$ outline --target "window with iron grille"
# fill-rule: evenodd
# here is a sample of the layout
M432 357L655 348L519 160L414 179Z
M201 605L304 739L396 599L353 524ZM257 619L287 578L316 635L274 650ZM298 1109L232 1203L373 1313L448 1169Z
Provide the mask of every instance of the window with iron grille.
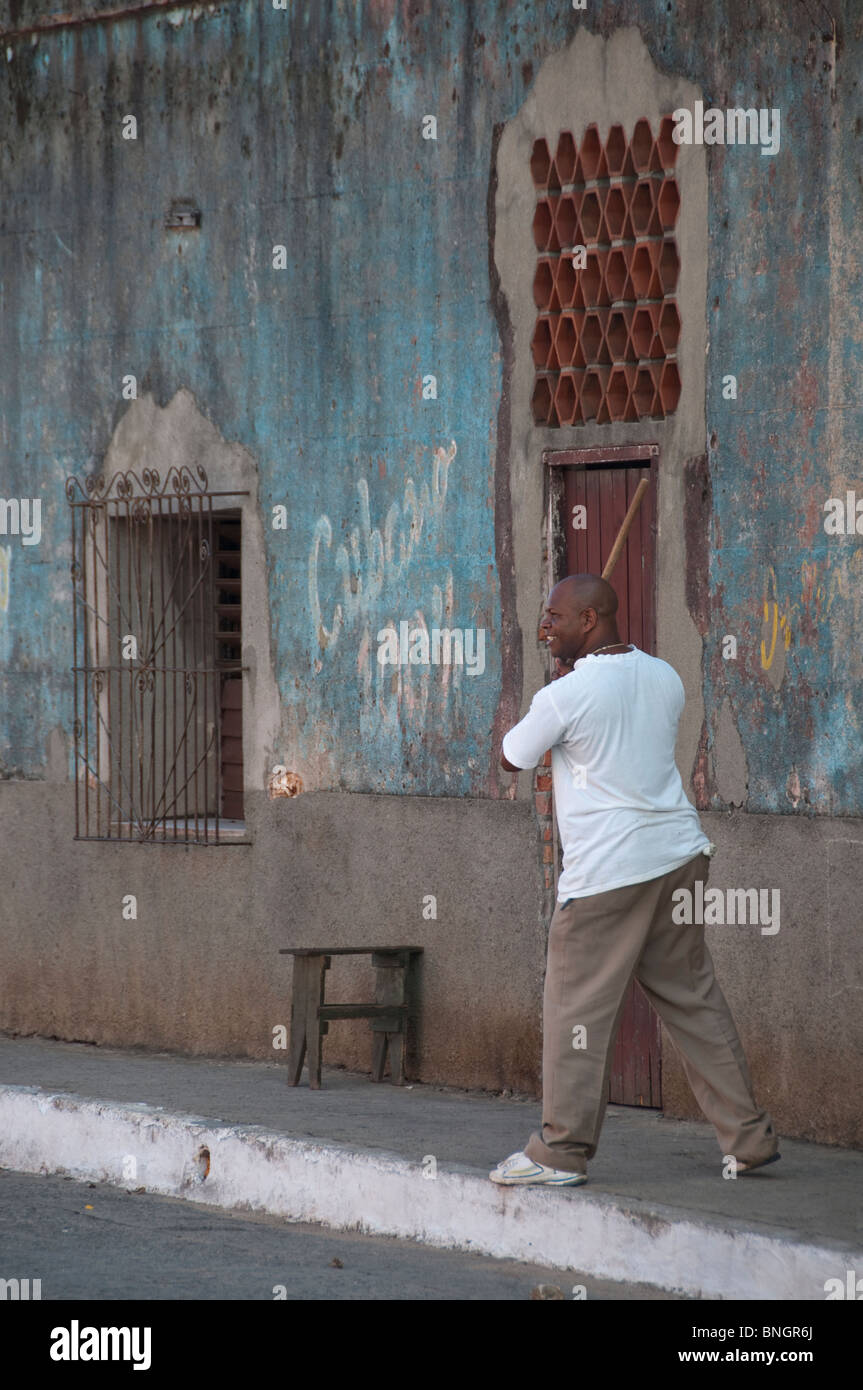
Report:
M156 470L66 480L72 520L74 738L76 773L76 839L219 844L243 832L241 513L236 504L245 493L210 492L204 469L171 468L163 484Z

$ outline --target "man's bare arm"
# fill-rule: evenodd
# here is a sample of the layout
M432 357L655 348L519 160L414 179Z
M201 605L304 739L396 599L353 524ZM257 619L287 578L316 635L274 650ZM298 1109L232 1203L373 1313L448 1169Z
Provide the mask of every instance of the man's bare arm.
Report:
M550 680L555 680L569 674L573 668L573 663L568 660L564 661L559 658L555 658L554 667ZM507 760L501 753L500 764L506 771L516 772L525 770L514 765Z

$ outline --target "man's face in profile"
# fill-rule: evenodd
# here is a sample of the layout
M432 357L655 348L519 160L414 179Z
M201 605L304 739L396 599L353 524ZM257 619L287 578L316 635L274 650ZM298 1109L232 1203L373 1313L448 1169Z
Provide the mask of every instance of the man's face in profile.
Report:
M588 635L587 614L593 611L583 608L572 595L566 596L553 589L548 597L540 626L540 640L554 658L569 665L577 658L586 643Z

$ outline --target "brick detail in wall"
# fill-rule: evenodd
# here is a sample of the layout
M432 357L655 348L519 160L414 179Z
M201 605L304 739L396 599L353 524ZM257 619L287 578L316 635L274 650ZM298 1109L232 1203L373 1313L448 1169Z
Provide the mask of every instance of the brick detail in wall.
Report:
M675 295L680 265L674 230L681 201L674 171L678 149L672 138L673 117L662 117L656 139L646 117L637 121L629 138L621 125L612 125L603 144L596 125L588 126L578 148L571 132L561 132L553 156L544 137L534 142L530 165L537 196L532 229L538 255L533 288L538 315L531 344L536 374L531 406L535 424L554 427L667 417L676 409L682 388L677 353L681 324ZM573 266L574 251L584 247L585 266Z
M535 802L538 824L541 860L543 871L543 884L546 895L552 895L548 901L553 904L553 892L555 884L554 869L553 808L551 786L551 754L550 749L544 756L542 763L537 767L535 775Z

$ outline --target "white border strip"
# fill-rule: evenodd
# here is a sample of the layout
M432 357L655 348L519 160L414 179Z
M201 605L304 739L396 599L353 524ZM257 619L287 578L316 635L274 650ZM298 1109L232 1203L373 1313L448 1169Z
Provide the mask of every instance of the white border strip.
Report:
M699 1297L721 1299L824 1300L826 1279L845 1280L847 1269L863 1270L863 1253L838 1243L807 1244L789 1234L757 1234L738 1222L716 1225L668 1209L591 1194L586 1187L555 1190L500 1188L470 1169L439 1165L435 1179L424 1178L422 1165L384 1152L291 1138L254 1126L234 1126L183 1114L168 1114L152 1106L103 1101L28 1087L0 1086L0 1165L20 1172L53 1173L181 1198L217 1207L264 1212L293 1221L412 1239L430 1245L584 1273L600 1278L642 1283Z

